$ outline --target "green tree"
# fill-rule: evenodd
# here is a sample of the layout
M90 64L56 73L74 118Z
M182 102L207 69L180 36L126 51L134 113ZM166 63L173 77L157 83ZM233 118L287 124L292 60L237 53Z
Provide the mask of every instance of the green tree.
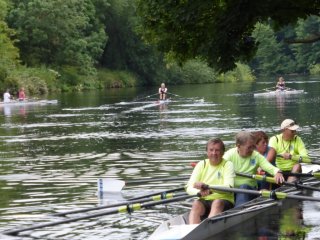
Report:
M105 13L105 21L106 31L109 37L101 61L101 65L110 69L117 70L125 70L133 72L138 76L142 84L149 85L163 81L167 78L167 74L168 70L165 67L162 54L157 51L154 46L152 46L145 44L135 30L138 25L138 21L135 9L136 9L134 1L126 0L110 0L110 8Z
M286 48L282 42L278 40L275 33L269 25L263 24L257 24L254 33L253 31L253 36L258 43L258 49L254 58L251 63L251 67L254 68L257 73L264 75L280 74L289 73L293 71L295 65L293 60L290 57L290 53L286 52Z
M297 62L297 70L300 72L308 72L311 67L316 64L320 64L320 42L312 42L304 44L292 44L292 49L295 54ZM320 21L319 17L311 16L304 21L302 20L299 21L297 27L295 28L296 32L296 37L300 39L304 38L307 36L317 35L320 30Z
M235 67L235 63L239 61L247 62L252 59L257 49L256 43L251 37L254 27L257 22L266 22L271 20L273 28L278 29L291 23L296 23L299 17L304 19L310 15L319 16L320 2L313 0L298 0L294 1L288 0L279 1L275 0L271 1L259 0L252 1L242 0L236 0L232 1L220 0L189 1L185 0L174 1L170 0L163 1L153 0L137 0L138 6L138 12L142 19L142 26L140 30L146 40L157 45L160 50L170 55L181 63L187 60L198 56L204 59L212 66L221 71L226 71Z
M9 72L16 68L19 63L19 50L14 46L14 42L11 38L16 33L11 29L10 29L5 21L4 21L7 14L7 4L5 0L0 0L0 81L3 82Z
M104 27L96 17L95 5L89 0L49 0L45 1L39 0L12 0L13 7L9 14L8 19L10 26L17 30L19 41L18 45L21 51L21 57L24 62L31 66L35 66L43 64L50 65L64 65L79 66L84 73L90 72L95 61L102 53L107 38L104 31Z

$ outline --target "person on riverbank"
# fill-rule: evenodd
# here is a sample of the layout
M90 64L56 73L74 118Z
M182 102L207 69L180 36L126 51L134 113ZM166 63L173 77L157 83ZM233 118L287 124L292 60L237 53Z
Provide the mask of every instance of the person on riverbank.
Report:
M188 182L187 187L187 193L192 195L197 194L200 189L201 198L194 201L189 216L189 224L195 224L200 223L200 221L207 217L211 217L231 208L234 206L234 193L218 192L207 189L204 188L204 185L213 185L227 187L233 187L235 174L232 162L223 159L223 155L225 151L225 146L222 140L218 139L210 139L207 143L206 149L208 158L203 161L201 161L196 165Z
M285 82L283 77L279 77L278 81L276 85L276 89L281 91L285 90Z
M236 136L236 147L230 149L224 154L223 158L233 163L235 172L243 173L252 175L256 173L259 167L263 170L274 176L275 180L277 184L283 183L284 178L280 169L274 166L264 157L260 153L255 150L256 147L255 140L253 133L245 131L240 131ZM235 179L235 184L234 184L236 188L256 190L257 188L257 181L254 179L240 176L236 176ZM235 196L235 206L238 206L246 202L251 200L257 196L249 194L241 193L237 193Z
M164 83L161 83L161 85L158 92L159 92L159 99L161 100L165 100L166 98L167 93L167 89Z
M27 99L26 98L25 91L23 87L21 87L18 93L18 97L19 101L23 101Z
M296 132L299 127L294 120L290 119L285 119L281 124L280 128L282 133L271 137L269 143L270 149L266 158L270 161L275 158L276 160L276 166L285 172L292 172L301 173L302 171L301 164L298 162L304 160L309 160L308 153L302 140L296 133ZM292 182L297 180L297 178L293 176L289 176L287 180L288 182Z
M7 102L6 103L11 101L11 96L8 89L7 89L5 93L3 95L3 102Z

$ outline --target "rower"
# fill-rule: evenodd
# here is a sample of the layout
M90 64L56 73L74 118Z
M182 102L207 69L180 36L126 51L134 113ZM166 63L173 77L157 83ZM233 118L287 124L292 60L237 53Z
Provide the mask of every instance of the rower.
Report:
M23 87L22 87L19 89L18 96L19 101L23 101L27 99L26 98L25 91Z
M276 89L281 91L285 90L285 82L283 77L279 77L278 81L276 85Z
M254 131L253 134L255 138L255 147L256 151L257 151L266 158L270 148L268 145L269 136L263 131ZM276 187L276 185L274 185L265 181L259 180L258 182L257 180L258 188L259 189L275 189ZM266 173L259 168L258 167L257 174L262 175L266 175ZM271 159L270 163L275 166L275 159Z
M263 170L274 176L277 184L284 182L284 178L280 169L274 166L264 157L260 153L256 151L255 138L252 132L242 131L236 135L236 147L228 150L224 155L224 159L231 161L233 163L235 172L250 174L251 175L256 174L257 170L259 167ZM236 176L235 179L235 187L237 188L254 190L257 189L257 184L256 180L247 178L246 177ZM244 193L237 193L235 197L235 205L236 207L246 202L251 200L257 196Z
M159 89L159 98L160 100L164 100L166 99L167 89L168 88L166 88L164 83L161 83L161 85Z
M3 102L8 103L6 102L10 102L12 97L11 96L9 92L9 89L7 89L5 93L3 95Z
M194 201L189 216L189 224L197 224L206 217L211 217L231 208L234 206L234 198L233 193L210 191L209 189L205 189L205 185L210 185L229 187L233 187L235 174L233 164L229 161L224 160L222 156L223 156L225 149L224 143L219 139L210 139L207 144L206 148L208 159L199 162L194 169L187 185L187 193L191 195L197 194L200 189L201 198Z
M302 172L301 164L298 162L302 162L302 160L309 160L308 152L305 147L304 143L300 137L296 135L296 131L299 127L294 120L290 119L285 119L281 124L280 128L281 128L282 133L275 136L271 137L269 143L270 149L267 156L268 160L276 158L276 166L285 172L287 171L291 172L300 173ZM292 182L297 180L297 178L293 176L289 176L287 180L288 182Z

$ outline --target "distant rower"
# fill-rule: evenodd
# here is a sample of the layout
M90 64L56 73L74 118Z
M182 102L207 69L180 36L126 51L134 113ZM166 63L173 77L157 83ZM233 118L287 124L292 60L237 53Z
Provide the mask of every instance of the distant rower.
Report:
M285 82L283 77L279 77L276 87L276 89L281 91L285 90Z
M165 100L166 98L167 88L166 88L164 83L162 83L160 88L159 89L159 95L160 99L159 97L160 100Z

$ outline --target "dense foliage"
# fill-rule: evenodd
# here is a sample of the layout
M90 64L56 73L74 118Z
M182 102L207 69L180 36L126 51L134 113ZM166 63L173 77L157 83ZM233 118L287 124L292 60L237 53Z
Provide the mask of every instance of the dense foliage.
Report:
M89 72L96 60L102 53L107 38L104 30L104 26L97 19L93 1L89 0L50 0L46 1L38 0L12 0L13 7L7 19L11 27L17 30L18 46L21 51L21 58L23 62L30 66L35 66L43 64L48 65L55 65L59 66L64 65L79 66L79 70L85 73Z
M229 1L223 0L189 1L185 0L177 1L167 0L163 1L155 0L137 0L138 4L138 12L142 19L142 24L141 31L147 40L157 45L159 49L180 62L184 62L195 57L200 57L204 59L212 66L220 72L224 72L234 68L236 62L241 61L247 62L252 59L255 54L257 49L257 45L251 35L257 22L267 22L271 21L274 28L279 28L291 23L297 22L299 18L305 19L310 15L319 15L320 5L320 1L314 0L298 0L294 1L288 0L278 1L254 0L256 1L238 0Z
M257 74L275 74L306 73L319 74L320 46L318 42L310 42L306 44L287 44L295 39L312 38L320 33L320 21L318 16L307 17L311 14L318 15L319 1L243 1L204 1L110 0L0 0L0 91L9 88L14 92L23 85L29 94L37 94L60 90L64 91L116 87L127 87L141 85L157 85L164 81L169 84L194 83L207 83L223 81L253 80L252 70ZM209 67L208 63L216 69L226 74L221 74ZM234 66L238 67L232 72L227 72ZM286 25L295 21L298 25Z

